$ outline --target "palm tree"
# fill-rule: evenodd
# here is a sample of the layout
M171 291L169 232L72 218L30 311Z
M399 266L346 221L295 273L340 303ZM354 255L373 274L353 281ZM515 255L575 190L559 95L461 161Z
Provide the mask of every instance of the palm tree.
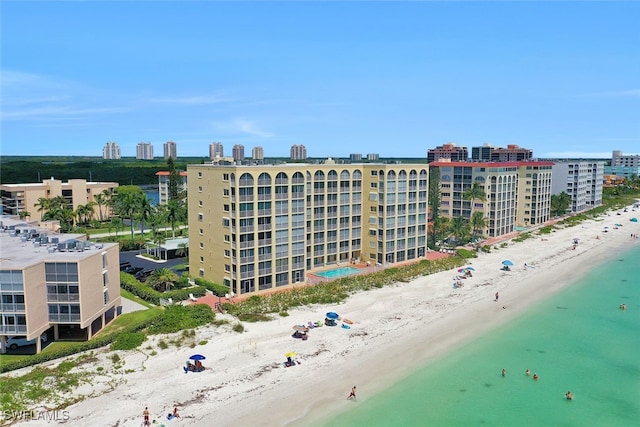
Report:
M135 218L143 198L146 199L145 195L139 187L129 186L124 186L119 188L119 192L115 196L114 208L119 215L125 218L128 218L130 222L131 239L133 240L134 236L134 226Z
M99 220L102 222L104 219L103 210L103 206L107 203L107 199L104 193L105 192L94 195L94 198L95 202L99 209Z
M437 168L430 168L429 173L428 201L430 212L431 241L431 246L435 248L439 231L439 227L441 223L439 214L441 202L440 185L440 169L436 167Z
M172 270L168 268L155 269L147 279L146 283L154 289L158 291L163 292L169 291L174 284L179 278L177 274Z
M184 203L180 200L169 200L166 206L166 217L169 222L171 226L173 239L175 237L175 233L176 223L184 218Z
M184 257L188 256L188 244L186 243L180 243L177 248L175 253L177 257Z
M144 198L140 198L138 202L138 206L137 217L141 224L141 234L144 238L144 232L145 222L148 222L151 218L153 214L155 209L151 204L148 198L145 196Z
M26 211L21 211L18 213L20 220L24 220L26 218L31 216L30 212Z
M479 211L474 211L471 217L470 224L473 230L474 237L481 233L487 225L487 218L484 217L483 212Z
M467 220L462 216L458 216L453 218L451 222L451 232L455 238L457 244L463 240L463 238L469 235L469 224Z
M51 199L44 197L40 197L35 205L38 209L37 208L38 212L41 212L41 216L44 220L45 215L48 213L51 208Z
M486 195L483 186L476 180L469 189L463 192L462 196L465 200L469 200L471 203L471 212L475 212L475 208L474 204L475 200L479 200L483 202L486 201Z
M571 198L566 192L562 192L559 194L551 195L550 206L552 216L560 216L565 214L569 209L571 205Z
M112 216L111 220L109 223L109 232L111 232L111 229L112 225L115 229L116 238L118 236L118 232L123 228L123 223L121 218L117 216Z

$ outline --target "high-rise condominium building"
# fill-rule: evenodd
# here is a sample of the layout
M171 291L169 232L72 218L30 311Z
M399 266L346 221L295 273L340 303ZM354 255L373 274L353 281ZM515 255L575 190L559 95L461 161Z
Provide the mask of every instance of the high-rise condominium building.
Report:
M117 143L112 141L108 141L103 148L103 159L121 159L121 154L120 147Z
M213 160L217 158L222 158L224 157L224 153L223 144L219 142L214 142L209 145L209 156L210 160Z
M154 160L153 145L149 142L142 142L137 144L136 149L136 159L141 160Z
M68 208L76 211L80 205L84 206L93 202L92 208L94 213L93 217L102 220L111 218L112 212L107 200L110 194L114 193L119 184L115 182L88 182L83 179L70 179L67 183L51 178L39 183L11 184L0 184L0 189L3 214L18 215L28 212L30 220L42 221L43 216L46 212L40 205L40 199L52 199L58 197L64 197Z
M370 161L378 161L379 159L379 154L375 153L368 153L367 156L367 160Z
M240 144L237 144L233 146L232 152L233 156L233 160L237 162L241 162L244 160L245 156L244 150L244 146Z
M257 146L252 148L252 159L253 161L257 161L259 162L264 160L264 154L263 147L259 146Z
M461 217L470 220L474 212L481 212L486 220L486 226L482 231L482 235L492 237L511 233L518 227L525 227L544 223L550 219L550 205L552 168L553 162L463 162L444 161L429 163L430 168L440 168L440 188L441 206L439 212L441 216L452 218ZM471 188L475 182L479 183L485 195L485 200L477 199L471 200L465 197L465 192Z
M293 160L306 160L307 156L307 151L305 146L301 144L299 145L292 145L290 151L290 159Z
M171 157L174 161L177 157L177 145L174 141L169 141L164 144L164 159L167 160Z
M349 155L350 161L361 161L362 159L362 154L358 153L353 153Z
M457 146L453 143L447 143L432 149L429 149L427 153L427 161L428 163L440 161L444 160L459 161L468 161L468 152L467 147L463 147Z
M575 213L584 211L602 205L602 197L604 178L604 161L586 160L578 160L574 161L555 161L553 168L552 194L559 194L563 192L567 193L571 199L571 211Z
M168 203L169 199L169 193L170 171L159 171L155 173L158 178L158 192L159 196L158 200L158 204L163 205ZM186 195L187 187L187 171L180 171L179 174L181 183L178 189L180 191L184 191Z
M248 294L289 287L306 280L307 273L326 269L337 264L350 262L391 264L423 257L426 253L428 174L426 166L416 164L390 165L378 164L312 164L256 165L188 165L190 273L227 286L236 294Z
M514 144L509 145L505 148L498 147L494 147L488 144L482 146L472 147L472 160L477 161L503 162L510 161L526 161L532 159L533 155L532 150L520 147Z
M0 253L11 255L0 258L0 297L1 303L0 328L0 352L6 352L5 337L20 336L29 340L35 339L37 353L42 349L41 335L46 334L48 342L60 339L88 339L117 316L121 303L120 290L119 247L117 243L90 244L84 234L62 234L36 226L37 222L30 223L3 214L0 218Z
M640 167L640 155L636 154L637 155L623 155L622 151L614 150L612 154L612 160L611 165L614 166Z

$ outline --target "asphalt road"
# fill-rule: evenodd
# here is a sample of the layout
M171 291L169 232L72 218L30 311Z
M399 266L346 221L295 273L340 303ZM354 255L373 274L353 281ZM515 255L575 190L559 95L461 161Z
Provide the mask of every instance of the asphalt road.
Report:
M141 252L137 250L135 251L120 252L120 262L128 262L134 267L140 267L146 269L172 268L178 265L183 264L187 261L185 257L170 259L166 261L158 262L142 257L137 257ZM182 270L177 273L181 274Z

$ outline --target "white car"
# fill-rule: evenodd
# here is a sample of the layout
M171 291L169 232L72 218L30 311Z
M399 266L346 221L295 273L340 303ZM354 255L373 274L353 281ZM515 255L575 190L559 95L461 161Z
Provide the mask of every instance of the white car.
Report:
M33 345L36 343L35 339L31 340L27 340L26 337L8 337L6 340L6 344L9 349L14 350L20 347L31 345ZM46 343L48 339L47 334L43 333L40 337L42 343Z

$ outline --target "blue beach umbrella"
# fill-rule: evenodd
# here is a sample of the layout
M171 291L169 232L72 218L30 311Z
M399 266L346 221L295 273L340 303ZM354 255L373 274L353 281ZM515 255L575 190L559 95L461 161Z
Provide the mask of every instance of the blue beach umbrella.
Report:
M508 266L512 266L514 265L512 261L510 260L503 260L502 263L502 265Z
M195 354L189 357L191 358L189 359L194 360L204 360L207 358L204 356L199 354Z
M339 315L337 313L333 312L330 312L326 313L326 318L330 319L334 319L334 320L339 318Z
M634 217L629 220L632 222L638 222L638 218Z

